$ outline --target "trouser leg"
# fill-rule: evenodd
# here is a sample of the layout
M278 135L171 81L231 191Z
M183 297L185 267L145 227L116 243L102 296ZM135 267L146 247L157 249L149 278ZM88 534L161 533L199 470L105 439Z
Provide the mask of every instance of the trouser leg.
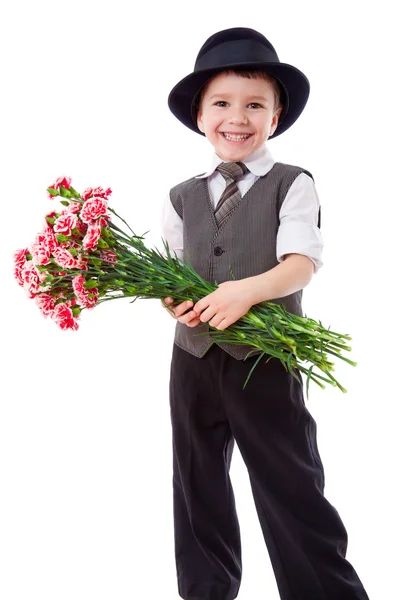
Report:
M247 467L256 508L282 600L369 600L356 571L346 559L347 533L337 511L324 496L324 471L317 445L315 421L305 405L301 385L294 377L287 373L280 361L272 359L267 363L260 361L251 376L246 388L242 390L245 379L256 358L238 361L223 352L218 377L223 383L223 402L231 430Z
M173 450L173 502L175 553L179 595L185 600L233 600L237 596L241 578L241 556L240 533L229 472L234 442L215 381L219 365L215 361L216 350L212 347L202 360L193 356L174 345L171 365L170 398Z

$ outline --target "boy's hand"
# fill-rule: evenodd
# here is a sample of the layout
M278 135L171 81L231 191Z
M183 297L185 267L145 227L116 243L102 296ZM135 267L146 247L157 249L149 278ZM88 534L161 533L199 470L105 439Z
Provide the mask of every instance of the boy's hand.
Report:
M186 324L190 327L195 327L201 322L199 317L191 311L185 314L184 313L193 306L193 302L189 301L186 301L170 308L173 312L172 314L169 309L165 307L166 309L173 318L184 324ZM168 305L173 304L173 299L169 297L164 298L164 302Z
M209 324L219 330L224 330L239 319L246 314L253 304L251 292L251 284L245 279L234 281L229 281L221 283L215 291L198 301L193 307L192 311L198 314L201 322L209 322Z

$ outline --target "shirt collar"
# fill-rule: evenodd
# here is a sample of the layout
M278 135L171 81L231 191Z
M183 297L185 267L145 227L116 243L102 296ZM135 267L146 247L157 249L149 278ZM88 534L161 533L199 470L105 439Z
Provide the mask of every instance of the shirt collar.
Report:
M246 165L250 172L256 176L262 176L266 175L275 163L275 161L265 143L262 146L252 153L244 160L242 162ZM196 179L205 178L209 177L215 170L218 165L225 162L214 152L209 170L200 175L196 176Z

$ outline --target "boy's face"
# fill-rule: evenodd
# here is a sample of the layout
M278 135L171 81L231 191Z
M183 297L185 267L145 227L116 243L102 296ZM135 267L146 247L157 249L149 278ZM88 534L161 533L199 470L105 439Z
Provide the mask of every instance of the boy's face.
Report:
M271 83L261 78L253 79L242 77L234 73L221 73L213 78L205 89L197 118L198 127L203 132L214 147L217 154L223 160L230 162L243 160L249 155L260 147L276 129L281 108L274 112L275 94Z

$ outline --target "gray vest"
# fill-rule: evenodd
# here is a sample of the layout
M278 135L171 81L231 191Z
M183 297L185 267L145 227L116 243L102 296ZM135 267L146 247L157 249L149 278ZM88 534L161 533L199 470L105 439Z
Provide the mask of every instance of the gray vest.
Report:
M229 280L246 278L264 273L277 265L276 246L280 209L290 187L299 174L303 172L312 177L309 172L299 167L277 162L268 173L257 180L243 197L239 199L231 214L218 230L214 214L214 208L209 195L207 178L197 179L193 177L173 187L170 192L171 203L183 222L183 261L189 260L194 270L207 281L216 285ZM202 357L214 343L212 336L208 335L196 337L196 334L210 331L209 323L204 323L192 328L177 321L174 342L181 348L198 357ZM301 316L302 312L301 302L302 290L287 296L270 301L282 304L288 311ZM217 343L222 349L238 360L242 359L251 351L251 346L222 343ZM253 354L258 355L260 350Z

